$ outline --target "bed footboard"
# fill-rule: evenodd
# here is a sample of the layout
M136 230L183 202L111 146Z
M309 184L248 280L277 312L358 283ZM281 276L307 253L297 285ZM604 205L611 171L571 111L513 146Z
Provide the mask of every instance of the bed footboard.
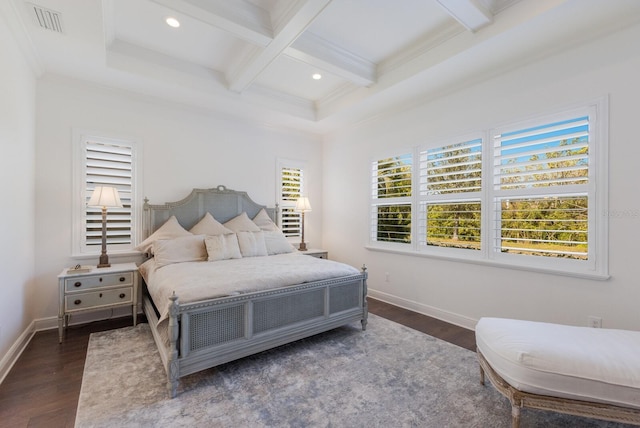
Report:
M163 361L168 375L167 389L171 397L176 397L179 378L215 366L279 346L359 320L366 330L368 312L367 303L366 268L363 267L362 273L345 277L329 279L266 291L204 301L191 304L180 304L178 296L171 296L167 337L163 346L158 343L159 347L164 349ZM162 339L162 330L154 333L157 342Z

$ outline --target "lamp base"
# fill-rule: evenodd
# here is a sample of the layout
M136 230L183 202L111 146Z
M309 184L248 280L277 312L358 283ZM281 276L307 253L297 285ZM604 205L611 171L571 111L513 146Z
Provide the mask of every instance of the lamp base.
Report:
M110 267L111 265L109 262L108 256L106 254L102 254L99 259L99 263L97 266L97 268L103 268Z
M307 251L307 248L306 243L302 242L301 242L298 249L300 251Z

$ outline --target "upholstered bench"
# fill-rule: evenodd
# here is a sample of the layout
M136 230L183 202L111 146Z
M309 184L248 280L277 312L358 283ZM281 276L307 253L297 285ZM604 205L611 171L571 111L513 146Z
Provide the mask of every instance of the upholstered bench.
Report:
M581 416L640 425L640 331L589 328L500 318L481 318L475 329L478 357L483 385L485 374L497 389L510 400L512 408L512 427L519 427L520 409L524 407L549 410Z

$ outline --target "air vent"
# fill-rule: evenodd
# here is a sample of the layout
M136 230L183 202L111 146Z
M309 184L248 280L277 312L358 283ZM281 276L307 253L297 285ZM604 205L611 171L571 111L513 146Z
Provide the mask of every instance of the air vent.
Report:
M63 33L62 21L60 13L34 4L29 4L29 6L34 12L36 21L41 28L49 30L60 33Z

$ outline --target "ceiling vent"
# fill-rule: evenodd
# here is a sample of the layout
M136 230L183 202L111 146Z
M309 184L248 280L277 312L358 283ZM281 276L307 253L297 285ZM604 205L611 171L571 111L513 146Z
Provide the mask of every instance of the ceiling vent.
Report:
M60 33L63 33L61 13L33 4L29 4L29 6L34 12L36 21L41 28L49 30Z

